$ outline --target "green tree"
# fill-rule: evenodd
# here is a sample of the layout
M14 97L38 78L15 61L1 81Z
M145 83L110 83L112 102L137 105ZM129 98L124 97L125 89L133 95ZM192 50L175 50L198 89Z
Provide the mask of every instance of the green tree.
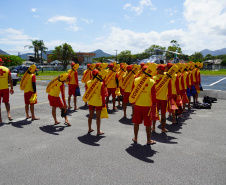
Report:
M124 63L131 64L132 60L132 55L130 50L125 50L119 53L117 59L118 57L118 61L121 63Z
M64 70L66 70L67 66L72 59L74 56L75 58L75 53L72 48L70 44L65 43L59 46L55 47L55 50L53 50L52 60L60 60L58 61L62 62L63 66L64 66Z
M226 65L226 59L225 59L221 61L221 65Z
M0 59L1 57L4 62L3 65L8 67L10 66L14 66L21 65L23 62L23 58L22 60L19 56L11 55L0 55Z
M182 51L179 44L176 40L173 40L169 43L172 45L168 46L168 49L166 50L179 53L182 53ZM167 52L166 55L166 59L171 60L174 58L175 54L173 53ZM178 56L179 60L181 57L182 56Z
M32 45L26 45L23 47L28 47L30 49L34 49L34 54L35 62L37 63L39 60L39 40L30 40L32 41Z
M46 47L45 46L45 45L43 41L44 40L39 40L38 45L38 49L40 50L41 54L41 64L43 64L43 60L42 55L44 52L46 55L46 51L49 49Z
M196 52L190 56L190 60L194 61L195 60L202 61L204 58L201 52Z
M157 51L159 55L162 55L164 53L160 50L164 50L163 51L167 48L157 45L153 45L151 46L147 49L146 49L144 53L148 54L148 57L145 58L149 58L151 56L156 54ZM144 57L143 59L145 59Z

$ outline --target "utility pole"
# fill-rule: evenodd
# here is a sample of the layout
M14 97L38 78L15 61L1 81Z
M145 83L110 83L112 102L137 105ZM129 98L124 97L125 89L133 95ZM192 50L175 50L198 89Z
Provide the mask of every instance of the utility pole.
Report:
M117 62L117 50L115 50L116 52L116 64Z

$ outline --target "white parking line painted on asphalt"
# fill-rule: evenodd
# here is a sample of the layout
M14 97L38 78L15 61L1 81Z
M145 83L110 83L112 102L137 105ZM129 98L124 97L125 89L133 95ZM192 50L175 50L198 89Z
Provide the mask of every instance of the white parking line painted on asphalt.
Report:
M226 79L226 77L224 78L219 80L209 85L210 86L212 86L216 84L217 83L218 83L223 80Z

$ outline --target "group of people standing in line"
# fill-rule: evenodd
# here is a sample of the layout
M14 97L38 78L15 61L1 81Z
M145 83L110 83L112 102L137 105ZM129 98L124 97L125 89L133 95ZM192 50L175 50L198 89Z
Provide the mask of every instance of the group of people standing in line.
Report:
M169 116L172 116L172 124L176 124L176 116L183 116L183 113L186 112L186 107L191 110L191 97L193 97L193 107L198 101L198 94L200 90L201 79L200 74L201 63L195 63L191 62L184 64L173 64L171 63L154 65L141 63L140 65L128 65L124 63L118 64L115 62L109 64L101 63L91 64L87 64L87 69L83 73L82 81L85 85L85 93L83 97L85 104L89 108L88 129L88 133L93 132L92 125L92 120L95 110L96 114L97 135L105 134L100 129L101 120L103 108L108 108L110 95L112 98L113 110L117 110L116 103L123 108L123 116L127 117L126 111L128 103L132 103L132 121L134 124L134 136L131 141L138 143L138 136L139 126L143 121L146 128L147 140L147 145L151 145L157 143L151 139L151 131L155 133L155 126L158 119L161 123L161 132L169 132L166 128L166 113L169 112ZM76 91L79 90L78 73L78 64L71 63L71 69L50 82L46 90L48 97L49 103L52 108L52 114L54 121L54 125L60 124L56 115L56 108L59 107L62 112L72 108L71 103L71 97L74 96L74 110L80 109L77 105L77 96ZM26 119L39 120L40 118L36 117L34 113L34 106L37 102L36 98L31 101L33 94L36 94L36 78L34 72L28 69L28 76L24 85L24 95ZM9 120L12 121L13 119L10 114L9 93L14 94L10 70L3 66L4 61L0 58L0 100L5 104ZM65 83L68 83L68 106L65 99ZM71 126L65 113L65 124ZM2 123L1 112L0 110L0 124ZM8 81L11 86L9 91ZM31 117L29 113L29 106L30 107ZM60 92L62 97L60 99Z

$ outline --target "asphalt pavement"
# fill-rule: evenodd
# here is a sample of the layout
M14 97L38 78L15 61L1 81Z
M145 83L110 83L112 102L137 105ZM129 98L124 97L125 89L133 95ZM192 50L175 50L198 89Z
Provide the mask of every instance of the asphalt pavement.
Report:
M15 86L15 94L10 96L11 110L11 114L14 119L12 122L7 121L6 111L2 103L2 111L3 123L0 127L0 184L22 184L26 185L37 184L154 184L160 184L175 185L179 184L226 185L226 132L225 115L226 100L222 100L218 99L217 103L213 103L212 109L192 109L186 112L179 120L179 125L171 125L171 120L167 118L167 128L170 132L162 134L159 121L157 124L156 133L152 133L152 139L158 143L151 146L146 146L146 137L145 128L142 124L139 131L138 144L133 144L131 139L133 138L133 125L131 117L131 106L127 107L127 118L123 118L123 112L120 106L118 111L114 112L112 109L112 103L109 104L109 119L101 119L101 130L106 133L101 136L96 136L96 130L95 117L93 120L93 126L94 132L87 134L88 128L87 124L89 112L81 97L77 97L79 109L78 111L70 110L68 118L72 126L69 127L63 124L64 119L60 117L60 110L57 111L60 125L54 126L54 122L51 114L51 110L45 90L48 82L42 81L37 81L38 103L35 107L35 114L42 119L34 121L25 119L23 92L19 90L19 86ZM84 94L84 86L80 85L82 94Z

